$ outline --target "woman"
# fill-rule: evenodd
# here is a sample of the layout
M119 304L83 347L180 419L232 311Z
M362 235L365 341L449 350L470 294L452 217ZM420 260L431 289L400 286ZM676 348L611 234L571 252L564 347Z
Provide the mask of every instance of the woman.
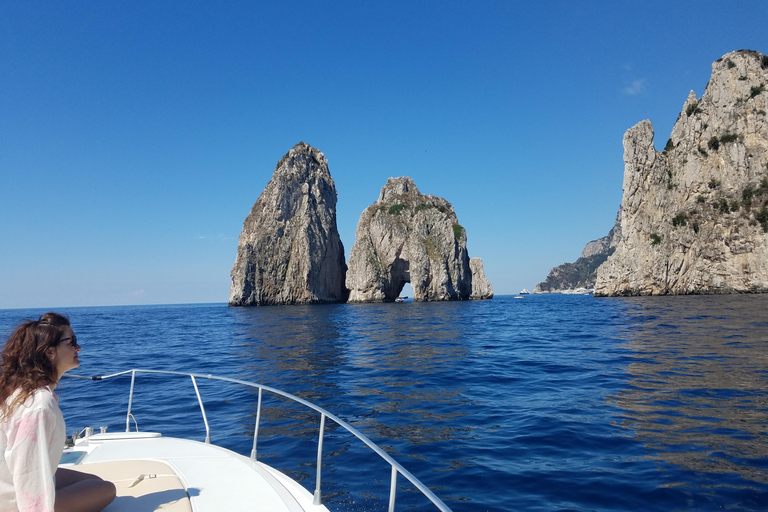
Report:
M63 417L58 405L58 398L53 391L64 372L79 366L78 352L81 348L67 318L55 313L47 313L38 320L26 322L17 328L5 343L0 356L0 512L13 511L28 512L96 512L107 506L115 498L115 487L112 483L82 472L57 468L64 446L66 431Z

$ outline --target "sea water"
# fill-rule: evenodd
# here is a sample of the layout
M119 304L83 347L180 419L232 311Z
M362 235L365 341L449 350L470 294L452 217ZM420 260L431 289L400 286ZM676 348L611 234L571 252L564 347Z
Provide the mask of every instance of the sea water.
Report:
M93 375L140 368L223 375L279 388L326 408L370 437L456 511L651 511L768 510L768 295L620 298L604 299L574 295L531 296L522 299L500 296L490 301L229 308L224 304L66 308L82 348L81 367L71 373ZM358 441L328 423L324 442L323 497L331 510L386 510L390 479L390 468ZM311 491L314 487L319 414L265 394L258 444L259 459L284 471ZM130 427L204 440L205 429L190 380L139 375ZM57 390L70 433L87 425L124 431L130 377L98 382L64 379ZM257 396L255 391L198 379L215 443L250 455ZM397 505L414 510L433 510L403 477L399 477ZM0 310L0 328L5 337L22 318L37 318L44 310Z

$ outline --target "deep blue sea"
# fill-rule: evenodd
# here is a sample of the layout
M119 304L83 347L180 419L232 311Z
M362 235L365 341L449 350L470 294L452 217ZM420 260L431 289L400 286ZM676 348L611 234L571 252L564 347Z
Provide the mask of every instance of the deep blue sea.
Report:
M768 510L768 295L659 297L602 299L578 295L532 296L461 302L228 308L225 304L60 308L70 318L82 348L79 375L93 375L142 368L217 374L276 387L323 406L366 434L433 490L453 511L667 511ZM331 510L386 510L390 475L388 466L357 440L328 425L324 446L323 495ZM313 489L319 415L265 394L258 457ZM140 429L204 439L204 427L190 380L137 376L133 412ZM65 379L57 389L70 433L87 425L124 431L130 377L99 382ZM198 382L211 424L213 442L249 455L257 399L254 391L204 380ZM397 505L413 510L435 510L401 477ZM37 318L44 310L0 310L0 329L5 336L23 318Z

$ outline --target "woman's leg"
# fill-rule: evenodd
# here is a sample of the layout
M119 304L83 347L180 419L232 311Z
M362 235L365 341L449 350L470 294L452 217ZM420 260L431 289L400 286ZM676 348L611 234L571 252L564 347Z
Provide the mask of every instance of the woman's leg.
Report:
M58 468L56 472L56 487L55 512L99 512L115 499L116 491L113 482L105 481L95 475L62 468Z
M92 479L102 480L101 478L95 475L79 471L63 468L58 468L55 475L56 487L57 491L63 488L83 480Z

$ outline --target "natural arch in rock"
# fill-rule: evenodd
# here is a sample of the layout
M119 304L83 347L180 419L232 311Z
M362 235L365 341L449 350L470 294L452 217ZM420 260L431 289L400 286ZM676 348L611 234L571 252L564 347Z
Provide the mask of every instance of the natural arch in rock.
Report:
M411 283L414 301L436 301L492 298L493 292L483 272L481 259L475 258L470 262L466 245L466 232L460 224L450 203L444 199L420 193L410 177L390 178L382 189L378 200L361 214L356 233L356 240L351 251L346 281L350 302L391 302L397 298L406 283Z

